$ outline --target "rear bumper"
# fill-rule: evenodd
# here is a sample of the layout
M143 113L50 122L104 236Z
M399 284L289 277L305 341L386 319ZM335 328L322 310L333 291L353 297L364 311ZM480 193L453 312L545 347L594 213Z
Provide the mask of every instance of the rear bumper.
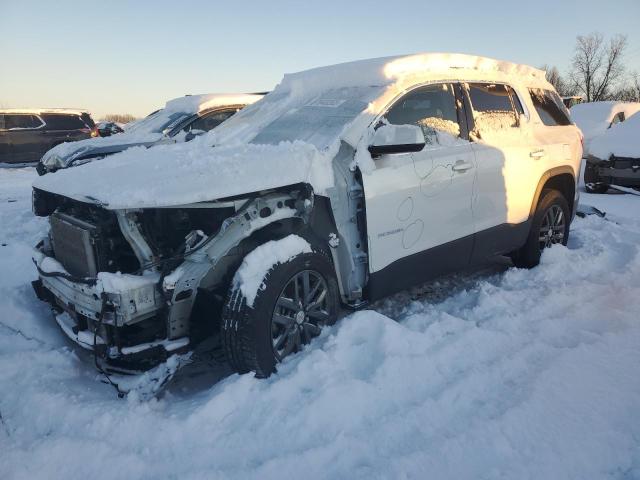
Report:
M602 160L592 157L587 160L596 171L598 176L602 182L609 184L614 184L622 186L640 186L640 158L620 158L612 157L608 160Z

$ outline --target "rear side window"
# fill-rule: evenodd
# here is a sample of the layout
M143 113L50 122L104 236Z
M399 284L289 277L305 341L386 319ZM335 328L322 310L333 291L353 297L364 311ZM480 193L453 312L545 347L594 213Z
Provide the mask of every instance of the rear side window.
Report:
M477 127L481 130L496 130L518 126L518 118L516 112L523 113L522 107L511 87L501 84L468 84L468 91L473 110L474 118ZM516 108L514 111L514 104Z
M7 130L18 129L31 129L40 127L42 123L38 117L34 115L26 114L7 114L4 116L5 120L5 127Z
M551 126L563 126L571 124L568 111L558 94L554 91L541 89L529 89L533 104L538 114L544 125Z
M207 132L213 129L233 115L236 111L235 109L233 110L228 110L219 112L215 112L207 114L195 120L195 121L183 128L183 130L187 131L194 130L199 130Z
M513 102L513 105L517 113L521 115L524 115L524 110L517 94L511 87L507 86Z
M1 115L0 113L0 130L4 130L5 128L5 126L4 115Z
M49 130L73 130L86 129L88 127L79 116L75 115L61 114L41 114L46 124L46 128Z

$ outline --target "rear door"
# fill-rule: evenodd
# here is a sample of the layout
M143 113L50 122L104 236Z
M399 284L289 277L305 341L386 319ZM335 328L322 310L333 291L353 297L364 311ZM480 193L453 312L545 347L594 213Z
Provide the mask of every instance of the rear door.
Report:
M363 174L369 245L369 263L371 273L394 272L391 278L398 290L452 269L467 265L472 247L473 222L471 201L475 164L474 155L467 137L466 124L459 123L463 119L462 106L456 99L456 86L448 83L423 86L409 92L394 103L384 116L383 121L398 125L411 124L420 126L425 136L425 146L422 151L414 153L383 155L375 160L375 170Z
M526 223L539 176L535 159L538 154L529 124L519 95L509 85L497 83L469 83L464 86L472 115L470 121L474 124L472 132L473 148L476 155L477 169L473 198L473 210L476 239L473 256L477 260L497 254L505 253L521 242L521 232L526 232ZM521 224L522 229L514 228Z
M5 122L5 128L9 138L11 155L9 162L11 163L34 162L39 160L41 156L41 145L42 143L41 130L44 124L38 116L31 114L5 114L4 118Z

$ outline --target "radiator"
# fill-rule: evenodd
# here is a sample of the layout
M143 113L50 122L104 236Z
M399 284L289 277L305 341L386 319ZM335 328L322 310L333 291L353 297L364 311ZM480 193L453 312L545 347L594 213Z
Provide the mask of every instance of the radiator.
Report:
M50 216L51 236L55 257L71 275L79 277L97 277L97 267L96 254L92 240L96 233L96 227L88 223L63 213L55 213Z

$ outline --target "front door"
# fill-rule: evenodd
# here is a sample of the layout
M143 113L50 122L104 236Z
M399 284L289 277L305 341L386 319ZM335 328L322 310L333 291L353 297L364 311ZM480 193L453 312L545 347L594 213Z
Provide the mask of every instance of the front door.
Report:
M362 173L366 204L371 282L377 292L390 293L431 278L445 272L468 265L473 242L473 219L471 205L475 168L475 157L468 140L461 103L456 98L456 86L449 84L431 84L411 91L399 99L388 109L382 121L397 125L412 124L422 127L426 144L422 152L386 155L374 159L376 169Z

